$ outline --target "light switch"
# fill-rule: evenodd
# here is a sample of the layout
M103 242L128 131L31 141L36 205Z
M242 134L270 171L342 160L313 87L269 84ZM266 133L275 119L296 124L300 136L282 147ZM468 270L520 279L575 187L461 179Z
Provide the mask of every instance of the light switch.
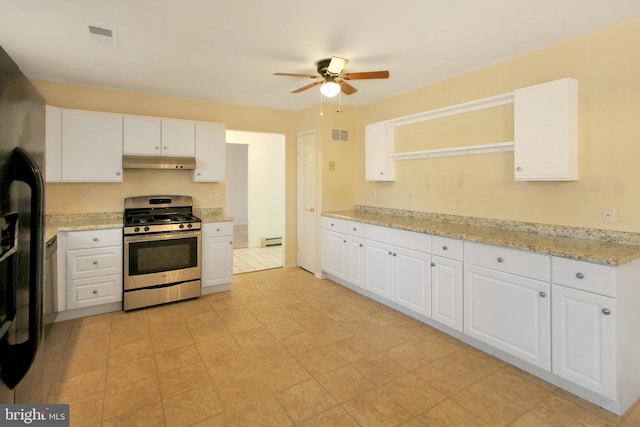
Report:
M334 169L335 171L335 161L329 161L328 166L329 166L329 170L333 171Z

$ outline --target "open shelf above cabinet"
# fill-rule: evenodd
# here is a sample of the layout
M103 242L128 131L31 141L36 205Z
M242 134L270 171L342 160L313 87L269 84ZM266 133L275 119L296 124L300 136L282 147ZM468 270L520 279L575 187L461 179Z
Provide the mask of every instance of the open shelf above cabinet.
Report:
M369 124L365 128L365 178L369 181L395 181L395 161L403 160L465 155L509 151L514 151L514 179L525 181L569 181L578 179L578 122L578 81L569 77L554 81L518 89L512 92ZM405 152L395 152L396 127L500 106L514 103L514 141Z

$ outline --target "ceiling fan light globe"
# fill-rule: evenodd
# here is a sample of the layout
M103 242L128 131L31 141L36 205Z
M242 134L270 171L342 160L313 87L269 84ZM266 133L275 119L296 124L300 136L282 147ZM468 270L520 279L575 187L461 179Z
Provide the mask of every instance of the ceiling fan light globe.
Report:
M339 84L333 81L329 81L322 84L320 90L323 95L327 97L333 97L337 95L340 91L341 89Z

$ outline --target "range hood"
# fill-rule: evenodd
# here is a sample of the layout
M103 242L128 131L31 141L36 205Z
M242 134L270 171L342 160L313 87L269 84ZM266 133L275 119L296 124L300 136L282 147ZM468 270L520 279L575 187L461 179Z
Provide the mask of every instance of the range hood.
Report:
M194 157L182 157L160 156L128 155L123 155L123 169L164 169L187 170L192 170L196 169L196 161Z

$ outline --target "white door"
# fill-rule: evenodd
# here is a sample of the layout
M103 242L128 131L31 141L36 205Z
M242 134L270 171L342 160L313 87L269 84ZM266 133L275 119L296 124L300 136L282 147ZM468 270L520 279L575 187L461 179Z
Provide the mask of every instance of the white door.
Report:
M297 260L298 266L315 274L317 270L317 229L316 188L316 134L313 130L298 134L297 145L297 185L298 189L297 200L297 220L298 224L297 233Z

